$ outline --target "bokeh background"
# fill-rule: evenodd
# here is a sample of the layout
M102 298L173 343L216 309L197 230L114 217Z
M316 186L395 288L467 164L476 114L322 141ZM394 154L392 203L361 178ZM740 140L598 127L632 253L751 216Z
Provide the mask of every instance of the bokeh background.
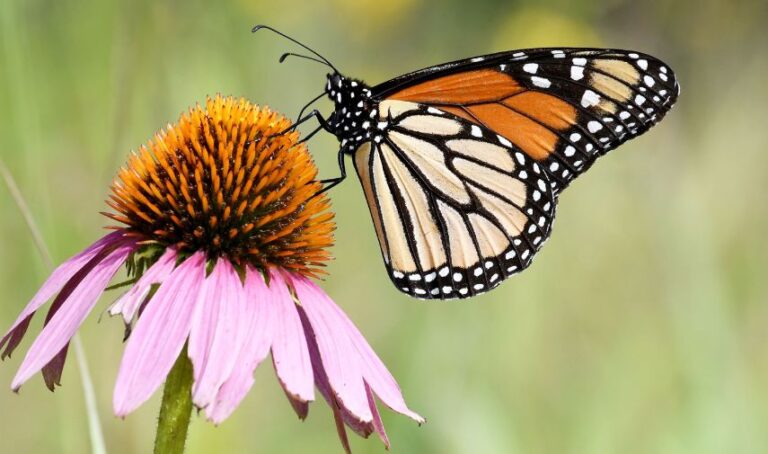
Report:
M0 154L21 188L57 263L100 236L108 184L128 153L193 104L214 93L240 95L292 115L324 86L324 67L297 60L278 65L277 56L296 47L267 33L250 35L251 25L267 22L313 45L345 72L375 83L414 69L454 59L506 49L554 45L634 48L660 57L678 72L682 87L680 102L662 124L607 157L563 194L553 235L530 269L489 294L464 302L428 303L414 301L395 290L385 274L362 192L354 177L331 193L338 220L337 246L325 288L351 316L398 379L411 406L429 419L422 428L388 411L382 414L396 453L768 453L768 135L765 130L768 95L768 3L761 0L460 1L395 0L263 1L205 2L201 1L1 0L0 5ZM341 451L326 404L313 404L307 422L297 421L267 363L257 371L257 385L233 417L217 428L195 417L187 452L333 453ZM91 449L78 365L71 354L61 387L52 395L36 377L15 396L8 387L32 336L28 336L14 357L0 365L0 452L83 453ZM159 396L122 421L111 415L111 393L122 350L122 322L93 314L81 329L109 453L146 453L151 448ZM0 323L4 332L48 273L7 189L0 185ZM336 141L322 134L310 144L323 175L335 175ZM384 452L378 440L352 438L354 452ZM43 317L37 316L30 332L37 333ZM114 295L105 296L101 311Z

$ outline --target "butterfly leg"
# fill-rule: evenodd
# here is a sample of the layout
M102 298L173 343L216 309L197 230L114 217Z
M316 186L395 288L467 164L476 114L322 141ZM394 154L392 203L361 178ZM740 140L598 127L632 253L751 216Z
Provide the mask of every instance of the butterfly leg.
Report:
M322 190L315 194L315 196L323 193L331 189L342 182L347 176L345 165L345 153L341 149L338 153L338 162L341 175L338 177L328 179L320 180L320 184L321 183L325 185Z

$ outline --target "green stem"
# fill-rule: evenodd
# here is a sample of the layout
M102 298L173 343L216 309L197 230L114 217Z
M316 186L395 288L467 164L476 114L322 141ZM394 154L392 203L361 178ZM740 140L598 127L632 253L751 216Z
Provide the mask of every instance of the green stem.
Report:
M191 392L193 381L192 365L187 356L187 350L185 346L175 363L166 380L164 388L154 448L154 454L183 454L192 410Z

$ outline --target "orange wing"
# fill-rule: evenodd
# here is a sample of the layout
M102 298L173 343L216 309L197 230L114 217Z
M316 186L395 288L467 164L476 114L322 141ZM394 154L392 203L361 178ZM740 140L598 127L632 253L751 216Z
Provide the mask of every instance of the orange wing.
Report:
M382 99L414 102L436 108L493 131L544 165L558 189L562 190L571 180L591 166L595 159L627 140L644 132L663 117L677 98L678 86L673 73L661 61L649 56L627 51L584 49L540 49L477 58L416 72L383 84Z

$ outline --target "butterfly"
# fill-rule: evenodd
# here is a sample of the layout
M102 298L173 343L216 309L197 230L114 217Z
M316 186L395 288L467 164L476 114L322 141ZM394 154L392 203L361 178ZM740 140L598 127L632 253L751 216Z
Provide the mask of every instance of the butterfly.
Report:
M635 51L587 48L546 48L506 51L447 63L415 71L374 86L341 74L329 61L305 45L267 26L257 26L254 31L265 27L310 51L314 56L286 53L280 61L291 55L317 61L331 68L323 93L309 104L327 95L334 104L334 111L326 118L317 109L306 115L300 114L297 124L314 117L320 124L307 138L323 128L340 140L338 159L341 176L325 181L324 191L346 179L345 157L350 155L365 195L388 275L399 290L421 299L467 298L490 290L510 276L527 268L550 234L559 194L576 178L592 166L597 159L628 140L642 134L664 117L679 96L679 85L671 68L657 58Z

